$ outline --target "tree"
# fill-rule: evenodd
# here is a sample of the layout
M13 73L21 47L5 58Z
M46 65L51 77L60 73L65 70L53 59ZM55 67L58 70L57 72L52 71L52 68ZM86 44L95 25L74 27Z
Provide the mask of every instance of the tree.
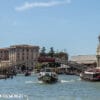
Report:
M49 53L48 54L50 57L54 57L55 52L53 47L51 47Z
M46 56L46 51L45 53L46 49L45 47L42 47L40 54L40 58L42 55L42 57Z
M59 52L58 55L59 58L62 58L68 60L68 53L63 52Z

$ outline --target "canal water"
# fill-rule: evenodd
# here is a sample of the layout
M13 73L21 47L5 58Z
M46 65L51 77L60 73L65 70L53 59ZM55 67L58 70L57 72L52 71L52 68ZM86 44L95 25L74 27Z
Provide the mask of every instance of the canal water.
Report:
M38 81L37 77L38 76L34 74L31 76L27 77L20 75L22 76L17 76L12 79L0 80L0 100L100 100L100 82L91 82L83 81L77 76L63 75L59 75L59 82L58 82L55 84L45 84L41 82Z

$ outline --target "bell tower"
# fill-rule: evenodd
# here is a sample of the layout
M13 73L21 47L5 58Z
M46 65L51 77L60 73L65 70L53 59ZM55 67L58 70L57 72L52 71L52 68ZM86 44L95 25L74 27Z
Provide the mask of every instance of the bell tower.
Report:
M97 59L97 68L99 68L100 70L100 34L98 37L99 43L97 49L96 55Z

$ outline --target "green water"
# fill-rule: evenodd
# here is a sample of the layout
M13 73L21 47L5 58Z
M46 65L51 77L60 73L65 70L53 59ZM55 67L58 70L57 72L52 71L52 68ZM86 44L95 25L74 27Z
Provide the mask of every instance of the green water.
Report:
M37 75L33 74L35 75L29 76L31 77L17 76L12 79L2 80L0 80L0 100L100 100L100 82L94 82L94 83L83 81L77 76L63 75L59 75L59 82L58 82L55 84L45 84L37 80ZM18 96L20 97L16 97L16 95ZM13 97L8 97L11 96Z

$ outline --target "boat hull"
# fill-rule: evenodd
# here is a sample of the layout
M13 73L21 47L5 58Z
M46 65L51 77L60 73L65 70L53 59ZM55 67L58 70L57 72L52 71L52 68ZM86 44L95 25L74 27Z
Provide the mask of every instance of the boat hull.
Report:
M58 81L59 80L50 76L46 77L48 76L44 76L37 79L40 81L43 81L45 83L54 83Z
M25 76L30 76L31 74L32 73L27 73L29 72L25 73Z
M81 77L80 77L82 80L94 82L99 82L100 80L100 79L89 78Z
M96 82L100 81L100 73L92 73L88 72L86 73L82 73L80 74L80 78L83 80L94 82Z
M46 75L38 77L38 80L43 82L46 83L54 83L58 81L58 79L59 78L55 77L49 75Z

